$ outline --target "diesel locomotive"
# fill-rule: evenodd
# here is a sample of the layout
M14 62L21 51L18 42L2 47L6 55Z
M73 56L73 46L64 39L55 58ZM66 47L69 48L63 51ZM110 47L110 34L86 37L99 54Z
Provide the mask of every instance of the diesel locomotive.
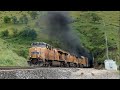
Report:
M56 48L44 42L36 42L32 43L30 48L29 49L29 60L27 61L30 66L35 65L42 67L50 67L54 66L59 67L79 67L77 68L89 67L89 62L88 58L83 56L79 57L76 56L71 54L71 53L68 52L58 48Z

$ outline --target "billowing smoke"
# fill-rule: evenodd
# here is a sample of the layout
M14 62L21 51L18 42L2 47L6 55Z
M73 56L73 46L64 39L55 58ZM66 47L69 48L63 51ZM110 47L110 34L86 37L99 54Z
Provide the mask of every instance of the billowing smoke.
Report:
M48 12L46 16L45 15L44 20L46 25L46 29L44 30L43 31L48 35L50 40L54 40L55 39L62 43L64 45L61 47L64 51L65 50L79 57L82 56L80 55L87 56L88 58L88 54L85 48L83 48L83 46L81 44L79 39L73 31L74 31L70 26L71 21L72 21L70 17L68 17L69 13L68 15L69 12L56 12L58 11L54 12L56 11L52 12L53 11L49 12Z

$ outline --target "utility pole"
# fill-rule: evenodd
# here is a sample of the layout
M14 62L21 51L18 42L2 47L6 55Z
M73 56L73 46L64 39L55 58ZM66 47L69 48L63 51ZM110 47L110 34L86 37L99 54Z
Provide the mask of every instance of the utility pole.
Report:
M120 59L120 10L119 12L119 29L118 33L119 43L119 51L118 49L119 54L119 58L118 63ZM119 66L119 80L120 78L120 64Z
M105 36L106 44L106 54L107 60L109 60L108 51L108 44L107 39L106 30L105 32ZM105 24L104 20L103 19L104 29L105 30Z
M119 25L118 36L119 40L118 38L119 42L119 51L118 49L119 57L119 61L120 59L120 10L119 12Z
M106 45L106 55L108 61L109 59L108 52L108 48L107 37L106 33L105 31L105 35Z

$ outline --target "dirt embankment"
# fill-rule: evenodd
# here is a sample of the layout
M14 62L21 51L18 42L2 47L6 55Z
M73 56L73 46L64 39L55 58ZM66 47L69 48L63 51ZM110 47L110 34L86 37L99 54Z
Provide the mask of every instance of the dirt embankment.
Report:
M99 70L91 68L39 68L37 69L32 69L26 70L28 69L24 70L26 69L22 70L0 70L0 79L120 79L120 75L119 71L103 70Z

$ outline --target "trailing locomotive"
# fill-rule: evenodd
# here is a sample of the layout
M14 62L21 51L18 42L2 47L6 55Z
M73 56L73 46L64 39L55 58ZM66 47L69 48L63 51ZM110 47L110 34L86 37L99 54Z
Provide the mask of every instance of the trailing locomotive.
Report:
M37 65L41 67L48 67L52 66L65 67L88 67L90 66L88 60L88 58L83 56L79 57L76 56L71 54L70 53L60 49L52 47L52 46L46 43L42 42L34 42L33 44L32 42L32 46L29 50L29 60L27 61L30 66L33 65Z

